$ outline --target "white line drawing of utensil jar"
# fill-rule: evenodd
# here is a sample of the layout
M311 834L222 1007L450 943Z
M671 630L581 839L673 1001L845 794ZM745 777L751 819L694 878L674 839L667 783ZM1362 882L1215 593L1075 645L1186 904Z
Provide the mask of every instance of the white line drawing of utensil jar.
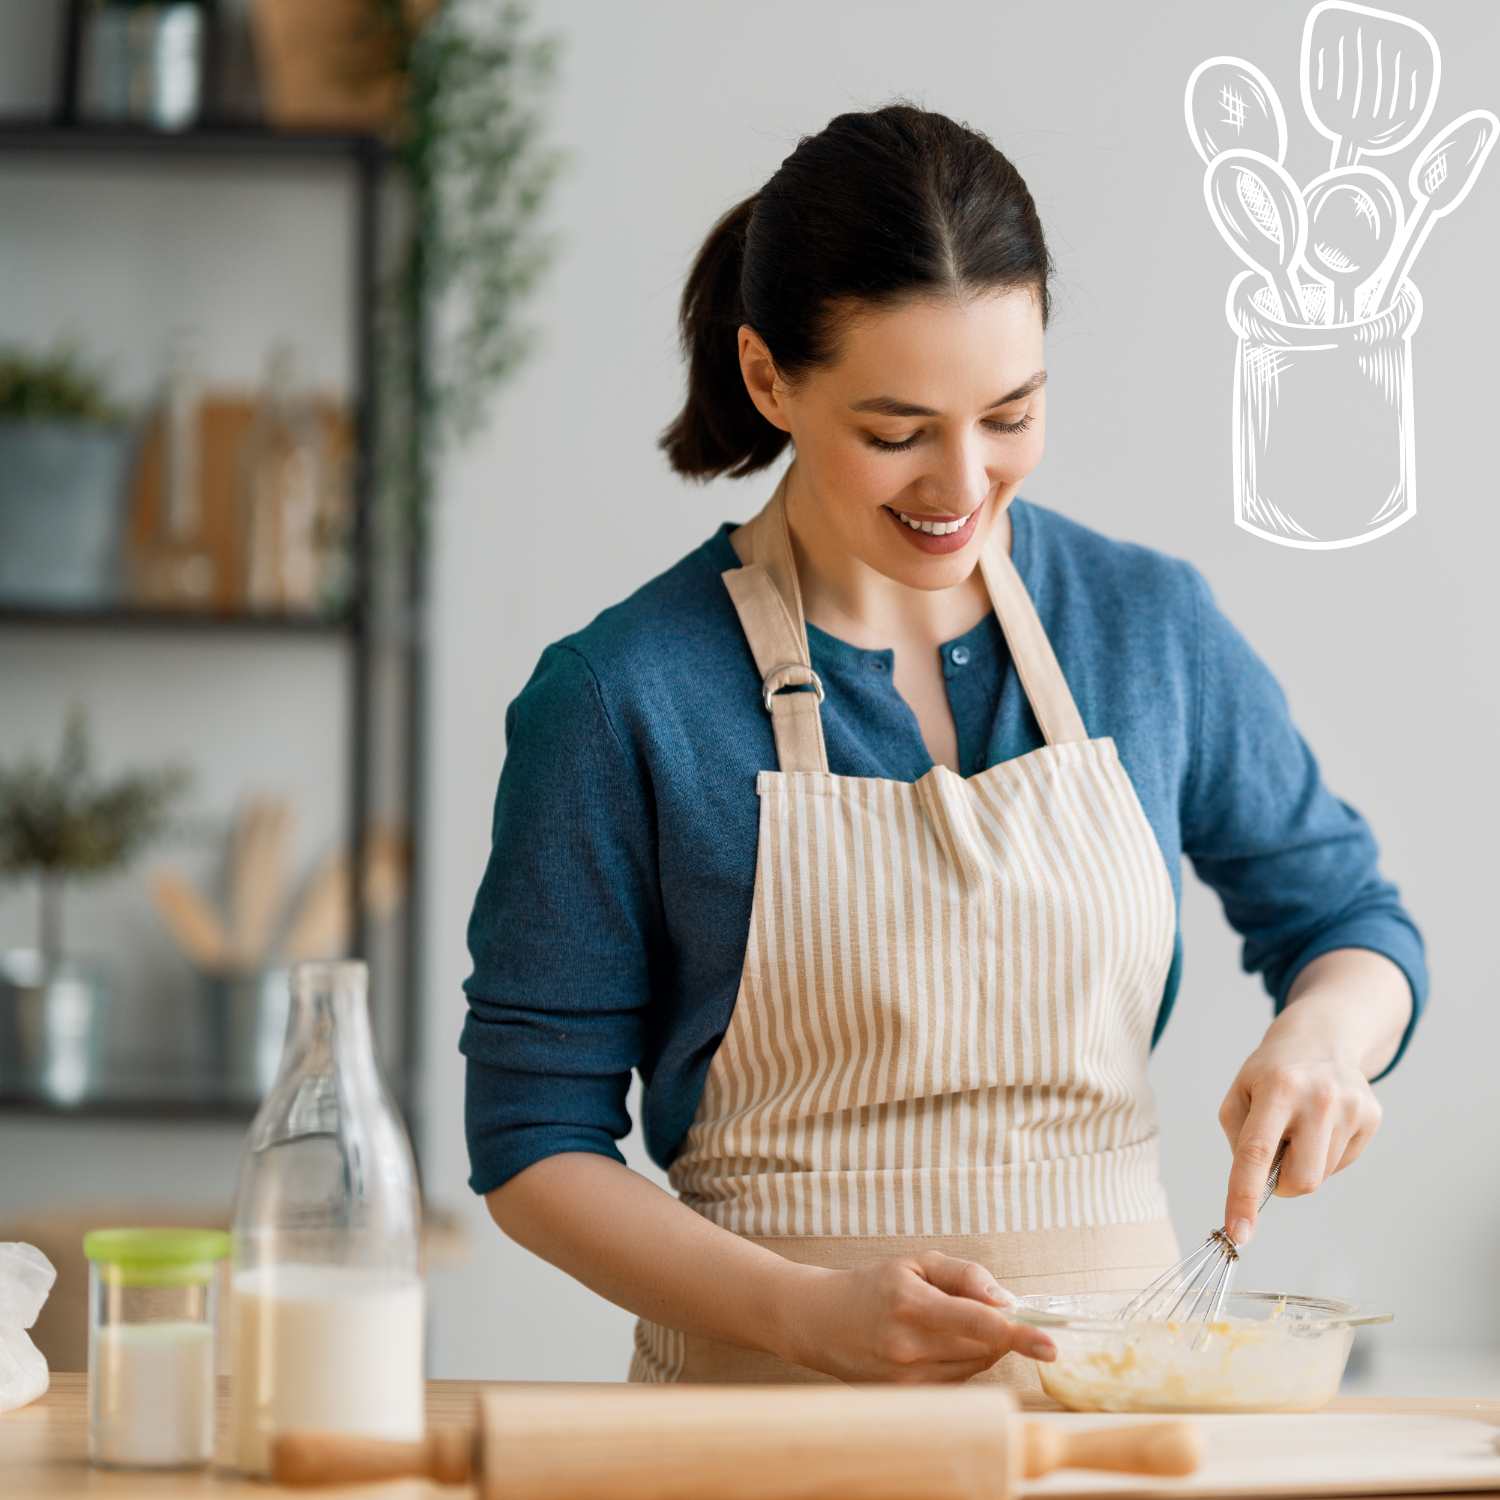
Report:
M1245 271L1232 281L1224 310L1238 340L1233 397L1233 471L1236 524L1270 542L1314 551L1354 546L1383 535L1411 519L1416 509L1415 428L1410 340L1420 320L1423 302L1415 286L1407 280L1388 309L1374 317L1323 326L1316 316L1323 289L1306 288L1311 324L1288 324L1276 315L1274 298L1257 272Z

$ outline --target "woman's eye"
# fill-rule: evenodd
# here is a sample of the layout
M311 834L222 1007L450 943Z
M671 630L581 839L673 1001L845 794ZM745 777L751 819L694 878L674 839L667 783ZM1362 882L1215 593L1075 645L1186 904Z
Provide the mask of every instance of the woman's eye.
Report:
M984 421L980 424L989 431L1009 435L1015 435L1025 432L1032 424L1033 416L1029 413L1012 422L989 420ZM922 435L920 431L905 439L897 441L885 440L873 435L867 435L868 444L881 452L901 452L911 449Z
M1018 434L1027 430L1032 423L1032 416L1029 412L1016 421L1008 423L997 421L987 421L982 424L991 431L1007 434Z

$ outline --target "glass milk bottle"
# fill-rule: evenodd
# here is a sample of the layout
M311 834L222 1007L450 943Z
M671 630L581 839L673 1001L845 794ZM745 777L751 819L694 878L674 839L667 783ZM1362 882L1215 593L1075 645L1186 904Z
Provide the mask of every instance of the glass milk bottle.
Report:
M234 1204L230 1331L233 1342L232 1400L235 1462L249 1475L268 1476L274 1437L291 1429L342 1432L394 1440L420 1440L424 1431L424 1299L420 1263L420 1203L412 1147L376 1061L369 1020L366 967L358 962L318 962L293 967L287 1038L277 1077L251 1127L238 1175Z

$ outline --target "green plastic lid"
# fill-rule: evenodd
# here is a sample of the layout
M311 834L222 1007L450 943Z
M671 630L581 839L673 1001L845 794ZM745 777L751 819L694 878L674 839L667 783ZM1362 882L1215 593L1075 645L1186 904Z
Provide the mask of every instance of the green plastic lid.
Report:
M92 1231L83 1237L84 1256L99 1265L103 1276L112 1284L142 1286L181 1285L211 1281L215 1263L229 1255L231 1246L229 1235L222 1231L187 1228L117 1228Z

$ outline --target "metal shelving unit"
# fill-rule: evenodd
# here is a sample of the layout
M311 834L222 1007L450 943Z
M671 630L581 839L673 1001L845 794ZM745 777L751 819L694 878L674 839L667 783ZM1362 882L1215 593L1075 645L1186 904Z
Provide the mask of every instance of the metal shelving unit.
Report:
M345 616L325 618L239 613L194 614L160 609L133 609L125 607L66 609L39 607L0 606L0 628L20 626L47 627L63 629L125 629L145 631L263 635L337 639L351 633L351 620Z
M407 596L380 619L375 590L375 473L376 327L382 211L388 152L382 142L366 136L274 132L258 128L204 128L169 134L147 129L9 122L0 124L0 160L30 157L309 163L345 163L354 176L356 225L353 237L355 462L353 475L352 598L339 617L319 618L134 609L127 606L78 610L0 607L0 631L125 631L220 638L246 636L295 641L345 641L349 646L350 706L346 751L347 815L352 869L363 869L367 828L379 811L373 800L376 747L400 761L403 812L413 858L396 934L377 944L357 899L353 951L372 963L372 1006L389 1082L410 1118L415 1049L418 959L416 846L418 729L416 713L421 667L413 604L417 572L414 558L404 558L394 570ZM140 1096L106 1088L77 1107L0 1094L0 1111L59 1116L179 1119L248 1118L254 1107L242 1101L218 1099L200 1086ZM390 692L404 699L397 714L404 744L388 745L379 725L391 725Z

